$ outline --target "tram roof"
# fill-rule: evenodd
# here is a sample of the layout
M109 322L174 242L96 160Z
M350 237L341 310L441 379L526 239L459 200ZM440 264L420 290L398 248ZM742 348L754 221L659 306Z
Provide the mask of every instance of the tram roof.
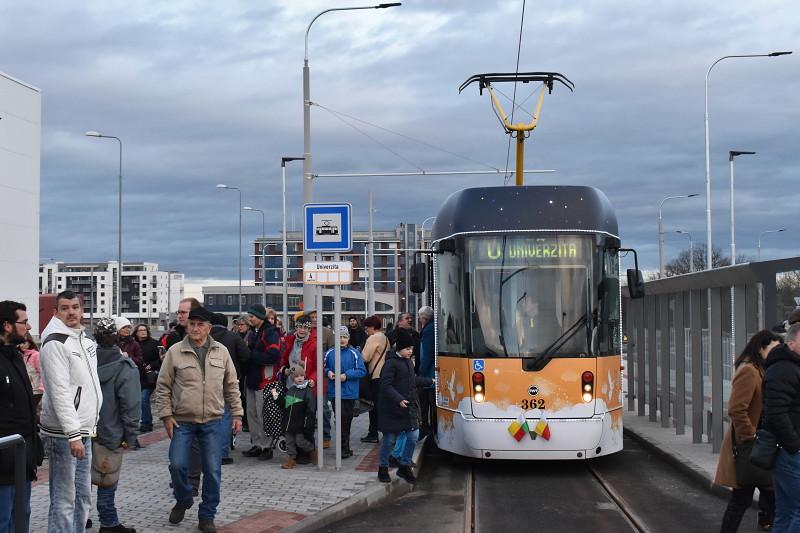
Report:
M604 232L618 236L618 225L615 212L606 195L597 188L585 186L505 186L501 187L469 188L454 193L447 198L438 213L432 229L432 240L438 240L462 233L475 233L501 231L540 230L589 231Z

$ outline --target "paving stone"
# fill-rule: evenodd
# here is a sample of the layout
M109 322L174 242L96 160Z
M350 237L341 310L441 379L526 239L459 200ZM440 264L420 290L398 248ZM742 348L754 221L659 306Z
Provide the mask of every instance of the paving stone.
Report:
M260 461L240 455L249 448L249 434L239 435L237 449L232 452L235 462L222 467L222 490L216 520L222 531L247 533L265 530L266 525L276 532L308 515L322 510L376 483L374 471L365 471L362 461L375 452L376 445L361 443L359 437L367 433L368 417L363 415L353 419L351 443L355 456L342 461L342 470L337 472L332 466L335 461L335 449L325 450L323 471L312 465L286 470L279 468L287 457L279 451L272 461ZM146 448L126 452L116 499L118 513L123 523L142 533L181 532L196 531L198 498L181 525L175 526L168 523L169 512L174 504L168 469L169 441L158 426L154 432L143 436L140 440ZM31 489L31 531L46 531L49 494L45 463L39 482ZM93 490L91 515L96 531L100 529L96 508L96 491Z

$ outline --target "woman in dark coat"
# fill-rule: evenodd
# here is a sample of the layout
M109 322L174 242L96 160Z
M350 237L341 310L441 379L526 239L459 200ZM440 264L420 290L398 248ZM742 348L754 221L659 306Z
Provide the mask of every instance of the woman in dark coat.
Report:
M161 364L158 341L152 338L149 327L144 324L138 324L134 331L134 338L141 348L142 356L142 362L139 368L141 391L141 412L140 433L152 431L153 427L153 422L150 404L150 399L155 386Z
M378 428L383 434L380 447L378 479L382 482L391 482L388 467L389 454L400 434L406 434L406 443L401 456L397 475L410 483L415 483L415 478L411 467L412 458L419 432L419 402L417 394L417 386L428 386L433 383L433 379L415 375L412 359L415 339L403 332L397 336L395 352L388 357L382 370L378 406L379 411Z

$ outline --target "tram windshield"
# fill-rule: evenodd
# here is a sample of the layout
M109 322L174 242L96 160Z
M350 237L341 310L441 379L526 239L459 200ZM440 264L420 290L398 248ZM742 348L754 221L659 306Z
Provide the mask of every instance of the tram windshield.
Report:
M466 255L470 281L470 312L469 327L473 352L502 357L537 357L546 353L550 356L578 356L590 353L587 319L590 315L592 292L593 252L593 239L588 236L550 234L526 235L512 234L467 239Z

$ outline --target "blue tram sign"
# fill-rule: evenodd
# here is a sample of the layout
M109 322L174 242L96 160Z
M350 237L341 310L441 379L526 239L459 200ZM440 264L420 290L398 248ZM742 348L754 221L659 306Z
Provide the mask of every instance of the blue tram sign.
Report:
M351 214L352 206L348 202L338 204L304 204L304 250L311 252L345 252L352 250L352 233Z

